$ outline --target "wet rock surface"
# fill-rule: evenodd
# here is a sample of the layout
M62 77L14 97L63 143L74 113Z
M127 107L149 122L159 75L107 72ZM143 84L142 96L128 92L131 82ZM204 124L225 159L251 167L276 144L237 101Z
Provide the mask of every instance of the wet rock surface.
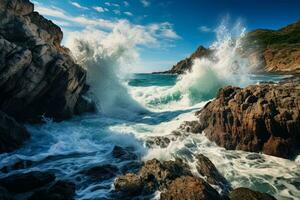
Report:
M86 169L82 170L80 173L85 175L92 179L93 180L98 181L102 181L115 177L118 173L119 169L115 166L110 164L105 164L103 165L96 166Z
M262 152L266 154L286 158L291 158L300 148L300 97L300 85L292 82L287 83L251 85L243 89L241 88L228 86L220 89L216 99L208 103L202 110L197 113L199 119L198 128L200 124L199 133L203 130L208 138L226 149L236 149L255 152Z
M227 193L232 189L229 182L222 176L215 166L207 157L202 154L198 154L197 156L196 154L196 168L200 175L204 176L206 181L210 184L219 186L225 194L226 193Z
M25 127L17 122L12 118L8 116L4 113L0 111L0 153L9 152L10 152L21 146L24 142L26 140L30 138L30 136Z
M73 200L75 195L75 184L71 182L65 181L58 181L48 188L39 190L35 192L34 193L32 196L30 196L28 200L69 200Z
M220 200L224 199L218 194L218 192L202 179L194 177L188 176L184 176L176 179L167 187L166 191L161 193L161 200L181 200L185 199L194 200Z
M228 200L230 199L235 200L239 199L254 200L263 200L276 199L268 194L258 192L245 188L238 188L233 191L227 180L221 175L213 164L208 158L201 154L200 154L195 157L197 164L197 169L200 175L204 177L204 179L201 178L192 174L188 165L185 164L182 160L177 158L175 161L159 161L155 159L150 160L144 163L143 167L136 173L129 173L117 177L114 183L115 189L112 196L117 199L152 199L155 191L160 191L160 199L165 200L179 200L183 199L196 200ZM221 195L213 186L215 185L221 187Z
M34 11L34 5L28 0L2 0L0 3L0 101L0 110L20 121L26 121L33 122L40 121L42 115L53 118L56 120L62 120L71 117L75 112L75 106L78 105L75 113L93 110L90 105L79 97L85 84L86 76L85 70L75 63L73 59L70 55L70 51L61 45L63 34L60 28L51 21L46 19L38 13Z
M47 172L34 171L27 173L23 174L19 174L13 175L0 179L0 186L8 190L9 192L14 193L21 193L28 192L46 185L50 183L55 180L55 175L51 173Z
M192 175L188 167L182 160L178 159L174 161L167 161L161 162L155 159L146 162L142 168L141 168L137 174L129 173L123 176L119 176L115 181L115 187L117 191L119 191L125 195L130 195L132 196L149 194L154 192L159 189L164 189L168 185L174 180L179 177L185 175Z
M237 188L233 190L229 195L230 200L264 200L277 200L274 197L266 193L263 193L256 191L251 190L247 188Z

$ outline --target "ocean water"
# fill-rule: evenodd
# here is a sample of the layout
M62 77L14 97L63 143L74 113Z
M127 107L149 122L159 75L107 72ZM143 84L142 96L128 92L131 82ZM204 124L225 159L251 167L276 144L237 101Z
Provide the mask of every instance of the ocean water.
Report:
M117 29L110 34L92 31L81 34L69 35L67 45L71 50L76 61L87 70L87 82L91 86L88 96L96 102L99 112L75 117L69 120L58 123L54 122L50 119L44 119L45 123L40 125L26 125L32 136L21 148L11 153L0 154L0 178L14 174L37 170L54 172L59 179L69 180L76 183L76 199L112 199L113 183L116 176L127 170L134 170L139 162L154 158L162 160L169 160L179 156L187 162L196 176L194 155L202 153L212 161L233 187L246 187L263 192L268 192L280 200L300 199L300 155L292 161L256 153L226 150L209 141L203 134L188 134L171 142L167 148L161 148L157 146L148 147L147 141L155 136L168 136L185 121L196 120L195 112L200 109L210 100L214 98L220 88L226 85L244 86L265 81L278 81L287 76L265 75L254 75L250 73L251 65L247 59L239 56L240 40L246 30L238 24L231 31L221 24L217 31L216 40L210 47L214 49L214 61L203 58L194 60L191 72L181 76L158 74L130 74L130 63L138 57L137 41ZM109 179L103 181L99 180L92 180L80 171L104 164L111 164L117 166L119 170ZM138 156L135 160L129 159L118 159L113 157L112 150L117 144ZM232 37L231 32L235 33Z
M122 81L129 94L140 106L144 108L145 112L139 112L132 117L127 117L102 113L90 114L75 117L70 120L58 123L54 122L50 119L45 119L45 124L39 125L26 125L32 137L22 148L10 153L0 155L0 177L37 170L54 172L59 179L69 180L76 183L76 199L113 199L110 195L113 188L114 177L104 181L93 181L79 171L93 166L108 164L116 165L119 169L124 169L132 163L155 158L162 160L174 159L175 156L181 157L188 162L192 169L196 169L193 156L198 153L202 153L207 156L234 187L247 187L272 194L279 199L300 199L300 158L293 161L255 153L236 151L228 151L207 140L203 134L193 134L172 142L167 148L154 147L149 149L145 143L148 137L168 135L179 127L182 122L195 119L194 112L198 110L207 102L207 98L199 95L190 102L186 99L188 95L182 93L183 90L177 88L182 78L172 75L146 74L132 74ZM117 159L112 156L112 151L115 145L129 149L138 156L136 161ZM260 81L273 80L278 81L282 76L252 75L249 80L253 85ZM31 161L27 166L14 170L2 170L6 167L22 161ZM211 96L215 96L216 90L211 90ZM122 173L116 172L116 176ZM197 175L196 171L192 171Z

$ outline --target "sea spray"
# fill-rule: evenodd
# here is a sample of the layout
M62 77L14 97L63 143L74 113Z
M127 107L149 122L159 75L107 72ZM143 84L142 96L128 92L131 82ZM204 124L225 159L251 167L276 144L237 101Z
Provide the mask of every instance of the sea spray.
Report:
M91 29L87 29L82 32L75 32L69 35L66 45L70 48L77 62L87 69L87 79L88 83L91 87L91 94L95 97L99 110L106 115L116 116L122 118L131 116L134 117L134 114L146 113L146 109L144 108L129 95L126 88L121 81L121 77L130 71L130 64L138 59L138 53L135 46L142 44L147 43L152 41L151 37L146 34L137 28L128 27L126 26L131 26L125 22L122 22L114 28L111 33L104 32L99 30Z
M225 19L216 30L216 40L210 47L213 51L212 55L208 58L196 58L193 62L191 69L191 71L179 77L175 86L171 87L149 87L148 90L143 89L143 91L133 91L132 93L136 98L145 100L144 104L161 109L163 108L170 109L170 107L174 107L177 109L181 107L191 106L200 102L208 100L214 97L220 88L226 85L244 86L251 83L249 72L250 65L247 58L243 58L239 53L239 49L241 48L241 39L244 35L246 30L239 21L230 29L227 22Z

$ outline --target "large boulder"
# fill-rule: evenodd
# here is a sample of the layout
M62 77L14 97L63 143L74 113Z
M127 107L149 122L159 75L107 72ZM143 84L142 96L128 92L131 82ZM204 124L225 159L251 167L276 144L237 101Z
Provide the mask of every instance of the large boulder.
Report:
M229 199L232 200L277 200L274 197L266 193L262 193L260 192L251 190L247 188L235 188L229 195Z
M191 200L221 200L223 199L219 194L218 192L202 179L194 177L188 176L184 176L178 178L171 183L164 192L161 193L161 200L184 200L182 199Z
M9 152L10 152L21 146L24 142L26 140L30 137L29 133L26 131L25 127L16 122L14 119L8 116L4 113L0 111L0 153Z
M192 176L188 166L181 161L183 160L177 159L174 161L167 161L161 162L155 159L147 161L137 174L128 173L127 175L117 177L114 184L117 191L121 192L126 196L133 196L149 194L154 192L159 189L162 190L166 188L172 181L181 176Z
M0 187L6 188L9 192L14 193L22 193L31 191L37 188L39 188L48 184L55 180L55 175L51 173L47 172L34 171L29 173L21 174L17 174L13 175L0 179Z
M206 136L211 140L215 142L220 146L230 149L236 149L255 152L261 152L271 155L285 158L289 158L295 154L300 148L300 88L299 84L290 83L274 84L270 83L249 86L244 89L230 86L220 89L216 99L208 103L202 110L197 113L199 120L198 132L204 131Z
M92 104L80 98L81 92L84 87L86 78L86 72L83 68L76 64L71 55L69 50L61 46L61 42L63 34L60 28L51 21L46 19L38 13L33 11L33 4L28 0L2 0L0 3L0 101L0 110L20 121L31 121L35 122L40 120L42 116L54 118L56 120L62 120L70 117L76 112L93 111Z

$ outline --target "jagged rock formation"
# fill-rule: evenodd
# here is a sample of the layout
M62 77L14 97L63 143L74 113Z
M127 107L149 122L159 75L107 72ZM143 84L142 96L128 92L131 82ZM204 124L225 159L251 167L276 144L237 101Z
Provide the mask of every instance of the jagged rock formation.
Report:
M250 59L251 64L254 65L255 71L269 72L286 73L300 73L300 21L298 21L289 25L278 30L272 30L260 29L252 31L247 34L244 39L243 47L241 53Z
M63 35L61 29L49 20L46 19L38 13L33 11L35 6L28 0L2 0L0 3L0 110L15 118L20 121L39 121L42 115L59 120L65 119L72 116L82 90L85 84L86 76L85 70L75 63L68 50L60 45ZM81 97L80 101L85 101ZM78 110L82 111L81 106Z
M220 89L216 99L207 104L202 110L198 112L199 122L195 125L199 133L204 130L205 134L210 140L214 141L220 146L230 149L236 149L255 152L262 152L270 155L288 158L296 154L300 147L300 88L299 84L289 83L284 83L280 84L270 84L252 85L245 88L232 87L230 86Z
M9 117L4 113L0 111L0 153L13 151L14 150L23 144L24 141L30 137L29 133L26 130L23 126L16 122L13 118Z
M196 58L203 58L201 57L207 58L211 58L212 53L213 51L202 46L200 46L191 56L185 59L180 61L169 70L161 73L178 74L182 74L188 71L190 71L193 63L193 60Z
M266 193L262 193L257 191L253 191L247 188L237 188L233 190L229 195L230 200L277 200L272 196L270 196L270 195Z
M265 200L274 199L273 197L267 194L254 191L247 189L236 189L232 191L231 187L229 187L225 190L223 190L224 194L220 194L209 184L217 185L229 182L220 174L210 160L202 154L195 157L198 161L197 168L201 175L205 177L206 180L192 174L188 165L178 158L174 161L164 161L162 162L155 159L147 161L141 169L136 174L130 173L117 177L114 184L116 192L120 194L113 197L119 199L137 199L146 197L150 199L152 194L158 190L161 192L160 199L165 200L178 200L182 199L199 200L217 200L242 199L247 194L252 194L247 198L250 200ZM211 168L212 172L209 171Z
M42 199L47 200L70 200L74 199L75 193L75 184L69 181L61 180L55 181L56 178L54 174L49 172L33 171L28 173L20 174L16 174L0 179L0 199L7 200L19 199L18 196L25 197L29 195L29 198L25 199L36 200ZM29 193L34 192L31 194Z

